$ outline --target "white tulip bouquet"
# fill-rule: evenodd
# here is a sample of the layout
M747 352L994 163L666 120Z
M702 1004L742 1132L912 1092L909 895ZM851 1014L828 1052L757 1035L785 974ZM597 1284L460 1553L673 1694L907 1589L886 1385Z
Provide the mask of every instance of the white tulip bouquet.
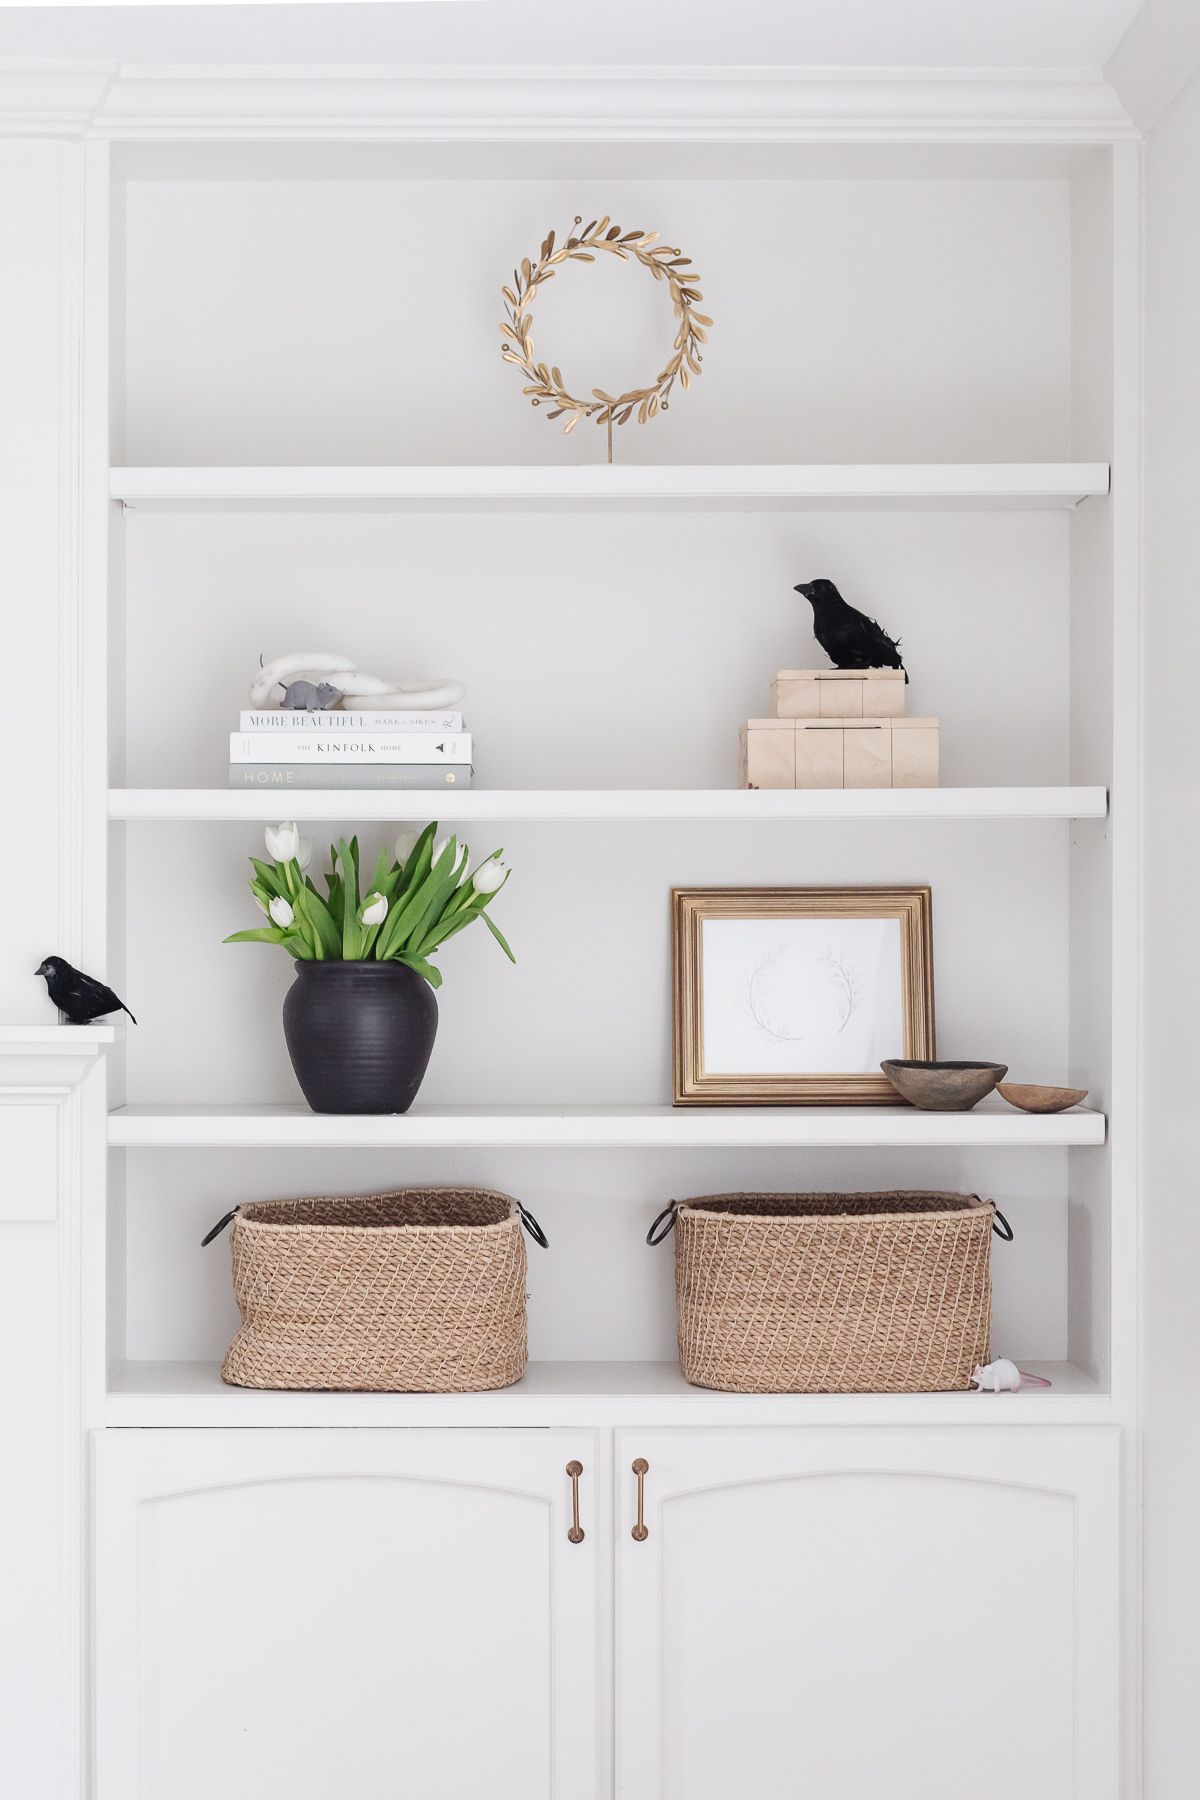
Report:
M281 945L297 960L336 961L396 961L410 966L436 989L441 986L442 972L428 959L451 937L481 917L510 960L516 960L506 940L485 909L511 873L497 850L468 873L469 849L452 835L438 839L435 821L422 830L400 833L392 853L381 850L364 892L361 882L358 837L330 846L331 867L324 878L329 893L323 898L306 872L312 860L312 845L292 822L265 831L269 862L252 857L251 891L270 925L234 933L224 942L262 942Z

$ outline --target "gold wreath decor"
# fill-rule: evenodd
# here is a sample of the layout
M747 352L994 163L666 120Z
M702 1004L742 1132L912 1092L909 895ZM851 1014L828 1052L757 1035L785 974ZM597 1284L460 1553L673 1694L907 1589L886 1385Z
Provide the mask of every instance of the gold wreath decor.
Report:
M575 229L557 249L554 230L544 238L536 263L527 258L513 272L513 285L502 288L507 318L500 326L503 359L521 368L530 380L523 390L535 406L551 401L550 420L569 414L563 429L567 434L585 417L610 427L626 424L636 411L639 424L668 409L670 393L677 379L685 391L700 374L710 318L694 309L702 297L690 259L658 241L659 232L624 231L606 216L591 222L580 232L581 214L574 221ZM678 323L671 354L651 385L614 395L595 387L589 399L579 399L566 388L560 368L536 360L530 311L538 289L567 261L594 262L600 252L626 260L633 256L659 282L666 280Z

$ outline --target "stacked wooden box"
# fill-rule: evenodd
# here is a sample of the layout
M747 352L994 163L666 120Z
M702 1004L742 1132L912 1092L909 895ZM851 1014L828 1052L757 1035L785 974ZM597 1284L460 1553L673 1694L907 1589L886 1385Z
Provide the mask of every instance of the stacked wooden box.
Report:
M900 669L851 670L823 669L780 671L771 685L776 717L748 720L742 731L742 777L748 788L910 788L938 786L939 728L938 719L905 717L905 675Z

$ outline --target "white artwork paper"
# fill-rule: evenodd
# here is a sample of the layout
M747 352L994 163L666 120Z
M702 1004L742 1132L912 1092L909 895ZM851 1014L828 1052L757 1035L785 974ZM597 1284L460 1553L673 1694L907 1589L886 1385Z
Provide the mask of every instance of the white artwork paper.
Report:
M831 917L791 919L706 919L701 922L703 966L703 1065L706 1075L878 1074L881 1060L904 1055L900 920Z

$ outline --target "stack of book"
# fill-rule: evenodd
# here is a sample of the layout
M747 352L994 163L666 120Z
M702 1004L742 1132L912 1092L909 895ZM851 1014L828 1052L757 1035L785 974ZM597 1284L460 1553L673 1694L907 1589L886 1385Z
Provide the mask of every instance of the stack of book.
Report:
M472 740L459 711L413 712L385 711L304 711L267 709L242 711L239 730L230 734L229 782L232 787L309 788L470 788L472 780Z

